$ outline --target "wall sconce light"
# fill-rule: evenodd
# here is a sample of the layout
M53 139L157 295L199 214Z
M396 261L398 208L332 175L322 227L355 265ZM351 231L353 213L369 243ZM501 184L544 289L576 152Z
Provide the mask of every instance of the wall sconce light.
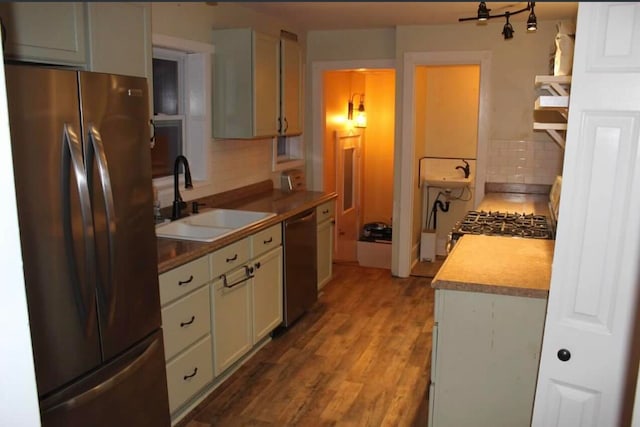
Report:
M358 105L357 113L355 119L355 127L360 128L366 128L367 124L367 120L366 113L364 105L364 94L359 94L359 107ZM354 121L353 115L354 109L354 99L358 94L353 94L350 98L348 104L348 117L347 117L349 121Z
M490 14L491 9L488 9L485 2L480 2L477 11L477 16L466 18L458 18L459 22L474 20L484 23L488 20L494 18L505 17L506 21L502 33L505 40L513 38L514 29L509 21L509 17L526 11L530 11L527 21L527 32L535 32L537 29L537 19L534 11L535 3L536 2L533 1L527 2L527 6L521 9L514 11L507 11L503 14L493 15Z

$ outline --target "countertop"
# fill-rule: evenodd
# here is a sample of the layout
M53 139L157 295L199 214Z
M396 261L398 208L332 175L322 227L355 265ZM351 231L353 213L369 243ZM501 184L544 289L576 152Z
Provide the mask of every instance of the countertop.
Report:
M529 239L497 236L473 235L465 235L460 238L432 281L432 288L489 293L538 298L547 298L549 289L554 246L554 240Z
M157 238L158 270L160 274L200 257L261 230L281 222L306 210L317 206L325 202L336 198L337 194L333 192L300 191L291 193L287 193L274 189L246 198L236 201L230 201L210 206L214 208L225 208L276 213L275 217L269 218L253 226L234 233L210 243L162 238Z

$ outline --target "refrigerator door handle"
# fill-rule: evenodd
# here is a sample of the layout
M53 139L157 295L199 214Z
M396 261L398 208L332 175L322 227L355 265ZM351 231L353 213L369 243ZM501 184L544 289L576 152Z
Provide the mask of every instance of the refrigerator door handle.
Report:
M86 174L83 166L81 145L75 132L65 122L63 130L61 181L61 192L63 196L62 206L63 210L64 246L75 297L78 310L87 328L87 334L92 327L95 293L95 289L91 284L91 278L95 276L96 271L94 246L92 241L93 229L91 205ZM74 254L74 247L71 214L70 183L71 167L75 176L76 188L78 194L83 228L84 252L86 267L84 280L79 279L79 271L76 258Z
M47 409L48 412L61 409L71 410L74 408L83 406L88 402L103 395L109 390L124 382L127 378L136 373L136 371L143 367L154 354L157 350L157 346L161 344L161 340L154 339L142 353L116 374L99 384L52 407Z
M108 231L107 236L108 252L108 263L107 282L103 291L108 302L107 317L109 320L115 311L116 297L116 288L113 283L115 255L115 236L116 230L115 211L112 187L104 147L101 136L99 132L93 123L89 123L89 128L88 137L90 141L89 150L93 155L88 155L88 163L92 164L94 155L98 168L98 174L105 206L105 211Z

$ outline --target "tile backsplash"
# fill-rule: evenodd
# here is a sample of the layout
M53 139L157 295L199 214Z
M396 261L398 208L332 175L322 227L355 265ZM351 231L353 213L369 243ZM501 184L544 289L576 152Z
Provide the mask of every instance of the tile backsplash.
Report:
M500 183L553 184L555 177L562 174L562 168L564 152L555 142L540 141L493 140L489 142L486 182Z
M272 172L272 139L263 140L213 140L207 143L207 180L194 181L194 188L190 190L184 190L183 185L180 185L180 190L183 200L187 201L227 191L272 178L274 183L279 182L276 178L280 174ZM158 195L162 207L170 206L173 200L173 179L165 179L161 182L153 182L158 189Z

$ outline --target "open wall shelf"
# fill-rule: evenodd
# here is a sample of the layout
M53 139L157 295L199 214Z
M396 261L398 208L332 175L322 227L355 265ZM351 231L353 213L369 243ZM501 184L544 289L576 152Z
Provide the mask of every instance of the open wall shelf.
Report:
M538 130L545 130L560 147L564 149L567 126L571 76L548 76L535 76L535 82L536 86L548 92L550 95L541 95L536 99L534 108L535 110L534 115L539 112L544 112L544 119L534 121L533 125L533 129ZM550 112L556 114L549 114Z

